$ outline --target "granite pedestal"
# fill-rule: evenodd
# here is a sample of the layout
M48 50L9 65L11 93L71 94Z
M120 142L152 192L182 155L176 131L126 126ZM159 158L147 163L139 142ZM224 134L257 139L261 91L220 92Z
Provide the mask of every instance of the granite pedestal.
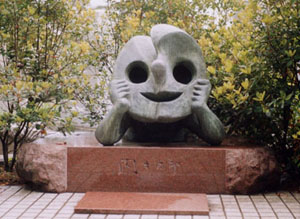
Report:
M117 192L167 192L221 194L243 194L256 193L274 188L279 183L279 173L277 163L272 153L266 148L248 145L243 142L227 140L219 147L210 147L206 145L199 146L197 142L183 145L175 144L166 145L167 147L158 144L146 147L142 145L132 145L108 147L104 147L99 144L92 133L83 133L67 137L61 136L47 137L30 144L24 145L20 150L18 156L17 171L21 177L35 187L43 191L62 192L85 192L94 191Z

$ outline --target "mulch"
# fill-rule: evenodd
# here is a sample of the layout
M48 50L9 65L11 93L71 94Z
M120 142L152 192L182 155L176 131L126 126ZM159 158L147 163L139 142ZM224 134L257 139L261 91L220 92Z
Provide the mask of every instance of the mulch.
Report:
M5 172L4 169L3 165L0 165L0 185L22 185L23 183L24 182L20 179L15 170L12 172Z

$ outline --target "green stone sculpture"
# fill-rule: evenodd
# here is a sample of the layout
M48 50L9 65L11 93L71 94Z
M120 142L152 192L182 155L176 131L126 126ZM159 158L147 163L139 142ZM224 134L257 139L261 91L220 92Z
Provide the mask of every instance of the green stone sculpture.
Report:
M141 142L163 142L184 141L188 132L194 133L208 143L212 145L219 145L222 141L225 134L223 126L219 119L207 106L207 100L210 92L211 86L206 74L206 68L200 47L190 35L183 31L173 26L164 24L155 25L151 30L151 37L147 36L137 36L128 41L120 53L116 61L113 77L110 87L110 93L113 106L96 131L96 137L101 144L106 145L112 145L117 142L123 137L130 141Z

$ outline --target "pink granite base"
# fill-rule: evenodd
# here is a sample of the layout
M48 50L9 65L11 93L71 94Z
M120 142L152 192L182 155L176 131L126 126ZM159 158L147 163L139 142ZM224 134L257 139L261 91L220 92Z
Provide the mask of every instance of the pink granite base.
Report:
M189 192L196 193L200 192L215 193L222 193L225 189L225 150L205 148L166 148L124 147L74 148L70 147L68 150L68 192L106 191L127 192Z
M80 133L75 136L49 138L41 139L34 143L23 145L23 149L18 153L17 173L27 181L44 191L65 192L82 192L95 191L118 192L155 192L202 193L213 194L217 193L228 194L249 194L269 190L277 186L279 182L279 174L277 162L270 150L260 147L247 145L241 142L233 146L230 141L226 141L219 147L210 147L206 145L186 144L180 145L176 144L166 145L139 146L139 145L104 147L97 142L93 133ZM54 173L59 169L59 175ZM29 154L28 151L35 151Z
M79 202L75 208L75 213L81 213L112 214L155 214L198 215L208 215L209 211L207 199L205 194L167 193L156 193L112 192L87 192L83 198Z

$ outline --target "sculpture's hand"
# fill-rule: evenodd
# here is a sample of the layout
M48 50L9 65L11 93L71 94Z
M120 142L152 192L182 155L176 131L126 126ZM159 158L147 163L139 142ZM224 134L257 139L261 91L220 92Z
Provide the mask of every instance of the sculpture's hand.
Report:
M201 138L212 145L219 145L222 141L225 135L224 127L221 122L215 114L208 108L207 104L207 100L209 96L211 85L209 81L205 79L198 79L195 84L194 87L192 99L192 109L193 115L192 119L188 121L188 125L193 132L195 133Z
M97 128L95 134L98 141L104 145L112 145L116 142L119 141L129 127L127 113L129 109L130 105L129 97L130 93L130 87L128 83L124 80L113 80L110 85L110 91L111 99L113 103L113 107L112 108L105 117L104 119Z
M111 82L110 88L110 92L111 98L113 103L116 107L124 112L127 112L130 106L130 103L128 99L129 97L130 92L130 88L128 84L125 80L115 80Z
M205 79L198 79L195 84L194 87L192 98L192 109L193 111L201 109L207 106L206 104L208 99L211 88L211 84L210 84L209 80Z

